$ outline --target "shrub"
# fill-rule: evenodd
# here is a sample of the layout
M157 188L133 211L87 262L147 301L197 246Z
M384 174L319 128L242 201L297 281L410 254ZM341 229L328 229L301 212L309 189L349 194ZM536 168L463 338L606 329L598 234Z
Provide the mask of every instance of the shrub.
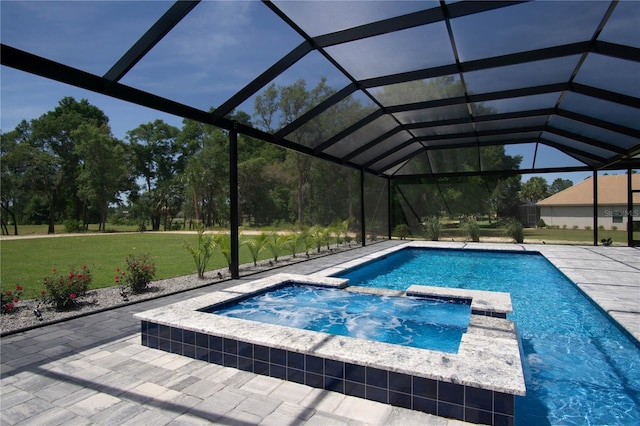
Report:
M598 228L599 231L605 231L605 226L603 225L599 225Z
M402 240L406 239L407 236L411 235L411 231L410 227L406 224L399 224L394 227L393 234L393 236L400 238Z
M82 224L80 221L73 219L69 219L64 221L64 224L65 232L69 233L73 233L82 232L84 231Z
M215 246L215 244L212 236L204 234L205 227L198 224L197 231L197 247L192 246L186 242L184 244L185 249L191 254L196 265L197 273L199 279L203 279L207 264L213 253Z
M52 270L53 276L45 277L43 282L45 289L42 294L43 302L50 303L54 304L56 310L65 310L72 309L75 305L77 298L83 296L87 291L92 280L91 273L88 267L85 264L79 272L73 267L68 274L61 274L55 269Z
M579 226L577 225L573 225L572 228L574 230L578 230L579 228Z
M156 268L155 263L151 258L149 254L143 254L136 256L130 254L125 258L126 266L126 270L121 281L122 285L127 287L134 293L140 293L145 291L155 275Z
M587 231L592 229L591 226L585 226L584 229L587 230Z
M538 221L537 226L537 228L545 228L547 226L545 222L541 217Z
M565 230L567 229L567 225L565 224L566 225L562 225L562 229Z
M4 314L12 312L15 308L15 303L19 302L19 298L23 290L22 286L17 285L14 291L9 290L3 291L5 290L0 290L1 294L1 300L0 313Z
M505 234L513 239L517 243L524 243L524 229L522 224L518 220L514 219L511 219L507 221L505 229Z
M465 219L462 224L462 228L466 234L469 239L474 242L479 242L480 238L479 237L479 226L475 218L470 216Z
M438 241L440 236L441 228L441 224L439 218L435 216L432 216L425 221L423 227L427 239L434 241Z
M613 231L617 231L618 229L618 227L614 225L612 227L611 225L611 230Z

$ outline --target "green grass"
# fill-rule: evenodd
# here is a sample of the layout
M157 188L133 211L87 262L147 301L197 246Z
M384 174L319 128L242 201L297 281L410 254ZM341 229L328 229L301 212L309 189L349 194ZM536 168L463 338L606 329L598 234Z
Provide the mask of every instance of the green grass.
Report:
M577 243L587 242L592 244L593 240L593 230L588 230L580 229L576 230L570 229L555 229L539 228L537 229L525 229L525 241L528 240L534 239L542 241L563 241ZM598 240L608 238L612 238L614 243L627 243L627 232L619 230L615 231L607 230L598 230L597 236Z
M90 288L100 288L114 285L115 267L125 268L125 257L129 254L149 253L156 263L156 279L168 278L196 273L195 262L183 245L185 241L193 245L197 244L197 235L156 232L126 234L116 233L89 236L62 237L4 240L0 243L1 254L0 263L0 280L3 290L12 290L17 284L24 287L23 299L39 296L44 277L52 274L52 267L63 273L73 267L80 268L86 264L91 271L93 280ZM217 251L208 262L207 271L227 267L226 259ZM240 264L251 263L252 259L246 247L240 247ZM270 256L265 251L260 258L265 259Z

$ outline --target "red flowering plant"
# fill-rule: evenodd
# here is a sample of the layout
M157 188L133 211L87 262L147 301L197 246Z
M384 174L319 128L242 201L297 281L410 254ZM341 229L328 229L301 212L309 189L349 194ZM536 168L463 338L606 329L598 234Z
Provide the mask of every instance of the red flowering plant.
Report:
M45 277L43 282L45 289L41 294L44 302L54 304L57 310L67 310L75 307L77 298L83 296L87 291L92 280L91 272L85 264L79 271L72 267L68 274L61 274L55 269L52 270L53 276Z
M15 310L16 305L19 301L19 298L23 290L23 286L17 285L14 290L0 290L1 294L1 302L0 311L2 314L9 313Z
M128 288L134 293L140 293L145 291L155 275L156 269L155 263L151 258L149 254L143 254L136 256L129 254L126 258L126 271L120 273L120 277L115 279L116 283Z

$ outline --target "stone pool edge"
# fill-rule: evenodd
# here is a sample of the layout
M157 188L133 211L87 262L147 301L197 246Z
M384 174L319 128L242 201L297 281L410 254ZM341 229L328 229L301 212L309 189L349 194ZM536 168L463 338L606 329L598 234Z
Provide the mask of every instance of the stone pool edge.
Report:
M329 277L289 274L276 274L271 276L159 308L135 314L134 319L239 341L293 351L339 361L358 364L424 378L514 395L524 395L526 391L515 327L511 321L490 316L472 315L467 332L463 334L457 354L414 348L341 336L209 314L198 310L212 305L225 303L290 282L345 288L347 280ZM436 287L412 286L413 294L429 295L437 293Z

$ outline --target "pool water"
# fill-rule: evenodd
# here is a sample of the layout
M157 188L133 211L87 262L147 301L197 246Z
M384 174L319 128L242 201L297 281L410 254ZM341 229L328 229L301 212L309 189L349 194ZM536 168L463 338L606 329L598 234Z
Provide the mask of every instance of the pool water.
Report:
M470 305L465 303L455 303L412 297L395 297L349 292L344 290L301 285L290 285L242 300L222 309L207 309L208 312L233 317L340 335L445 352L457 353L462 335L466 331L471 314Z
M390 255L385 258L343 273L340 277L350 279L349 285L403 290L414 284L507 292L511 294L514 313L509 316L516 324L521 341L527 396L516 399L516 421L518 425L640 425L640 348L629 338L569 280L541 255L534 253L502 252L471 250L405 249Z

